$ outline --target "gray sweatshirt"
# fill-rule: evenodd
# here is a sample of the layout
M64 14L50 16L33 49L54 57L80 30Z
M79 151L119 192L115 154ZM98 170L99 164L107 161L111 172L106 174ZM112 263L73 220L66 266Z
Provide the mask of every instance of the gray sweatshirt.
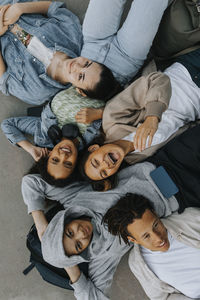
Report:
M45 198L58 201L65 206L66 212L58 213L48 226L42 240L42 249L45 260L58 267L71 266L84 261L81 256L77 256L67 257L64 253L62 243L64 216L78 209L74 207L79 205L80 215L86 213L91 216L96 226L95 233L91 245L90 243L88 261L90 261L89 268L89 280L82 274L78 281L72 285L75 291L75 295L78 300L102 300L107 299L107 291L110 286L114 272L121 257L127 250L124 246L119 244L119 240L109 234L101 224L101 219L107 210L119 200L119 198L129 192L141 194L149 198L153 204L158 215L161 216L167 216L178 209L178 202L174 196L168 199L163 196L148 174L156 167L152 164L146 162L133 165L120 171L118 175L119 180L118 185L115 189L105 192L97 192L93 191L89 184L77 182L62 188L56 188L48 184L38 175L26 175L22 181L22 192L24 200L28 208L28 213L37 210L44 210L46 206ZM84 208L89 207L91 210Z
M122 170L118 174L119 181L116 188L105 192L99 192L93 191L90 185L85 183L77 182L62 188L55 188L47 183L38 175L26 175L22 181L22 192L24 201L28 208L28 214L35 210L44 210L46 206L45 198L58 201L66 208L72 205L80 205L84 207L89 207L94 211L103 214L113 205L119 200L119 198L128 192L140 194L147 197L153 204L158 215L161 216L167 216L178 209L178 202L174 196L168 199L164 197L151 178L149 174L155 167L153 164L146 162L133 165Z
M130 248L130 247L123 242L119 243L119 238L110 234L101 223L102 219L102 214L96 213L89 209L79 206L72 206L65 210L59 212L50 222L42 238L42 251L45 261L57 267L68 267L76 265L83 262L89 262L89 276L87 279L82 272L78 281L71 285L74 289L75 297L79 300L104 300L108 299L108 291L111 285L113 276L116 268L121 258ZM68 218L78 218L83 215L90 216L93 227L93 234L92 239L88 247L83 253L85 254L75 255L68 257L65 253L63 246L63 235L65 220Z

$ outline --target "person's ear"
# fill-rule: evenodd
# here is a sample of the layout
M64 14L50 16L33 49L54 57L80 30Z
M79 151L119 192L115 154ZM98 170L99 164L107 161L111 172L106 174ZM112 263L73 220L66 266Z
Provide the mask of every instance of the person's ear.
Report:
M95 145L92 145L88 147L88 151L92 153L93 152L99 149L101 147L97 144L93 144Z
M137 240L130 236L128 236L128 240L133 243L138 244Z
M76 86L76 90L81 96L86 97L87 96L81 88L77 88Z

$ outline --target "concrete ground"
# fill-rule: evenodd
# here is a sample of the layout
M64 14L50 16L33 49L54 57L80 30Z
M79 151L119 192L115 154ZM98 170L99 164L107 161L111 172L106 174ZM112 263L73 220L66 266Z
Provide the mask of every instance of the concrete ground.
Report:
M35 269L26 276L21 273L27 267L29 263L29 252L25 245L26 235L32 223L32 218L27 215L26 207L23 202L20 188L22 176L26 173L33 162L30 156L22 150L9 144L5 137L0 132L0 166L1 170L0 177L0 199L1 203L0 218L0 275L0 300L71 300L75 299L72 292L56 287L44 282ZM129 270L127 263L127 255L122 260L115 275L112 287L111 296L111 300L146 300L147 298L137 281ZM25 115L28 105L11 96L8 97L0 94L0 121L11 116L16 116ZM79 16L82 21L89 0L65 0L69 8Z

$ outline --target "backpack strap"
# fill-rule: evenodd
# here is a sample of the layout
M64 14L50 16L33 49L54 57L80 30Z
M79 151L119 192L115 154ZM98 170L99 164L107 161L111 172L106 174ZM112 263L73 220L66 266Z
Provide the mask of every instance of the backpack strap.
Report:
M26 275L35 267L35 264L33 263L31 263L27 268L23 270L23 274Z

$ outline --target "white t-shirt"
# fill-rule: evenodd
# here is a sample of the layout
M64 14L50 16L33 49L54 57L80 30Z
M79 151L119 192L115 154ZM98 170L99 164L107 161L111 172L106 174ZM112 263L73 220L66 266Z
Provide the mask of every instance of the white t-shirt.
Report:
M172 95L170 100L168 109L162 114L162 118L158 125L158 128L153 138L152 146L160 143L166 140L181 127L185 124L196 119L200 118L200 89L192 80L190 75L188 71L182 64L178 63L174 63L173 65L166 69L164 73L169 76L171 82L172 90ZM132 141L133 141L135 135L135 131L122 139ZM148 147L148 138L145 146Z
M141 246L140 247L141 253L145 262L154 274L161 280L172 286L188 297L196 299L200 298L200 249L190 247L182 243L175 239L168 233L169 243L170 241L170 246L169 250L165 252L155 251L151 251Z
M54 51L48 48L35 36L33 36L27 48L28 51L41 62L43 63L46 68L48 67L51 62L52 59L54 54Z

